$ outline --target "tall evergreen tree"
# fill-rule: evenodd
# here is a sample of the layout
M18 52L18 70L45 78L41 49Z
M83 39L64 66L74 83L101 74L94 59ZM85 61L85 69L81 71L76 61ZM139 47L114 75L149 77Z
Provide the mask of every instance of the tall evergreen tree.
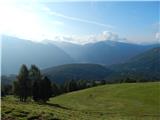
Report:
M13 92L15 96L18 96L20 94L19 90L20 90L19 86L20 87L18 80L14 81L13 82Z
M31 82L29 78L29 74L27 73L29 73L27 68L26 65L23 64L20 69L19 75L17 76L17 80L14 84L14 87L15 91L14 89L15 95L16 95L21 99L19 100L25 102L27 98L27 97L31 96L31 93L30 88L31 88L30 84L31 86L30 82Z
M41 73L38 67L34 65L31 65L30 71L29 72L30 78L32 81L32 92L33 100L35 101L39 101L40 100L41 92L40 84L42 77Z
M68 92L69 92L73 91L78 90L77 84L75 80L69 80L71 81L67 81L64 86L65 87L65 91Z
M65 81L63 85L62 84L63 92L67 93L68 91L69 93L69 86L68 88L70 81L66 80L68 81Z
M41 80L40 85L40 90L41 92L40 99L44 102L48 101L49 99L52 95L52 88L50 80L46 77L45 77Z
M38 101L40 101L40 94L41 96L40 89L40 81L36 80L33 82L32 94L33 98L33 100L37 102Z
M29 71L29 75L31 80L33 81L36 80L40 80L42 76L40 71L38 67L35 65L31 65L31 67Z
M78 80L77 82L77 86L78 90L83 89L84 89L88 86L86 86L87 81L85 80Z
M52 95L55 96L59 95L61 93L60 86L58 84L54 83L52 83Z

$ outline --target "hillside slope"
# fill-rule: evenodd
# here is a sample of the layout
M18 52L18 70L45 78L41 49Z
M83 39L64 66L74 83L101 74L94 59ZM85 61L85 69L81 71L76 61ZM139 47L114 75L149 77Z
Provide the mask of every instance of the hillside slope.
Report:
M92 88L71 93L57 97L52 99L52 103L60 104L61 105L76 110L80 110L84 111L101 113L106 114L111 114L115 115L115 114L136 116L151 115L160 115L160 95L159 97L160 89L160 83L136 83L130 84L132 83L128 84L122 84L106 85Z
M50 78L50 80L55 81L59 83L61 83L65 81L66 80L72 80L70 79L79 80L102 80L109 74L110 74L111 71L106 68L103 66L96 64L64 64L66 65L61 65L56 67L52 67L44 70L42 71L43 73L44 74Z
M160 83L157 82L153 83L148 83L120 84L108 85L100 86L83 90L62 95L57 97L51 98L47 104L39 104L32 102L23 103L19 101L11 96L6 97L2 99L2 120L32 120L36 119L41 120L158 120L160 116L160 95L159 97L160 89Z
M133 57L125 63L121 64L113 65L109 67L111 70L116 71L111 75L106 77L106 79L110 80L111 79L123 79L127 77L144 79L153 80L160 80L160 47L156 47L156 48L151 49L134 57Z

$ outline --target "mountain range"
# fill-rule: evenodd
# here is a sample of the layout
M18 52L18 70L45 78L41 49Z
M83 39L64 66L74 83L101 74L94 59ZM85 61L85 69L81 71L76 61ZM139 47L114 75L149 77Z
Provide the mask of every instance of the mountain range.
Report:
M121 63L125 62L134 56L156 46L157 46L157 44L151 45L140 45L128 43L121 42L108 40L106 41L102 41L94 43L84 44L86 45L80 45L64 42L56 42L52 43L55 44L60 48L62 49L74 59L77 63L82 63L80 62L87 63L92 63L96 64L109 65Z
M35 64L41 68L46 68L52 66L60 65L62 64L73 63L73 60L68 54L58 47L56 45L50 44L37 43L26 40L23 40L18 38L6 36L2 36L2 74L17 74L19 69L22 64L26 64L27 65Z
M121 64L112 65L108 68L113 71L115 72L105 78L109 81L112 79L113 80L125 79L123 78L130 77L136 79L153 80L160 80L160 47L156 47L137 55L133 57L126 62Z
M127 79L128 78L134 79L136 81L155 81L160 80L160 47L156 47L133 57L126 62L125 63L108 66L101 65L95 64L68 64L55 67L53 67L46 69L43 70L43 74L44 74L50 78L53 81L60 83L65 81L66 80L72 80L70 79L79 80L105 80L108 82L114 82Z
M112 41L110 40L93 43L86 44L84 45L80 45L67 42L52 42L40 43L32 42L28 40L24 40L19 38L8 36L2 36L2 68L2 75L15 74L17 74L19 69L22 64L31 65L31 64L35 64L41 69L43 69L65 64L82 63L94 64L98 64L106 66L111 66L109 65L124 63L133 57L148 50L157 46L156 44L154 45L140 45L121 42Z

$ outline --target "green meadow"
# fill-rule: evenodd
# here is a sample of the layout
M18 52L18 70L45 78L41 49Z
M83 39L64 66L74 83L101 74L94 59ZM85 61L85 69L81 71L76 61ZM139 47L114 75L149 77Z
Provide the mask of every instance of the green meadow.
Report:
M160 82L151 82L149 83L131 83L115 84L103 85L95 87L69 93L65 94L55 97L51 98L46 104L39 104L29 100L25 103L21 102L16 98L12 96L7 96L2 98L1 105L1 114L2 120L160 120Z

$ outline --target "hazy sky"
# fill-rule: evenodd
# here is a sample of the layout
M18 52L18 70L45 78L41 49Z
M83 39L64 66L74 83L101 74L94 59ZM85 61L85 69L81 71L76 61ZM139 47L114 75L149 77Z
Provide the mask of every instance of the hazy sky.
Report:
M38 2L36 0L28 1L17 0L10 2L0 2L0 33L15 36L22 38L29 39L35 41L41 41L45 39L56 40L69 41L77 43L85 43L111 39L112 40L119 40L136 43L152 43L157 42L160 37L159 26L160 28L160 2L113 2L98 2L94 1L90 2L46 2L39 0L42 2Z

